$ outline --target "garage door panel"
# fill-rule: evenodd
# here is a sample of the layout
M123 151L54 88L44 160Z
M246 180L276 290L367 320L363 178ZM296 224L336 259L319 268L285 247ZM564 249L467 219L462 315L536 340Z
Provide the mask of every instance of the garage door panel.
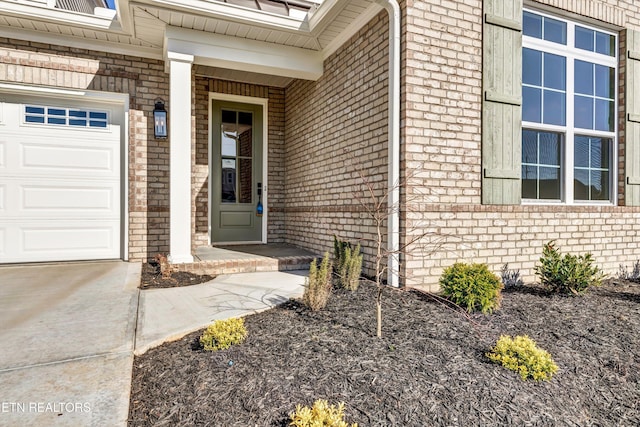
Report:
M65 213L86 213L97 214L101 213L106 214L112 213L117 205L116 196L118 190L116 185L108 187L104 186L78 186L77 183L66 183L55 186L33 185L21 187L22 198L23 204L20 211L25 214L37 214L42 212L61 211Z
M6 141L0 139L0 169L5 169L6 149L7 146Z
M19 178L13 177L8 179L6 184L1 184L2 204L4 210L3 215L0 219L0 224L6 219L22 219L26 221L31 219L46 218L54 219L79 218L108 219L120 217L120 182L90 181L80 182L72 180L51 179L45 183L36 178Z
M0 241L0 249L0 262L33 262L101 259L120 258L119 238L120 221L116 219L111 221L58 221L54 223L50 221L31 222L29 226L24 226L16 222L12 222L0 228ZM8 242L12 242L10 247L6 247Z
M69 174L81 174L86 175L87 170L98 173L105 172L109 175L118 175L118 171L115 165L113 148L98 148L76 147L64 144L35 144L23 143L21 147L22 149L22 167L25 173L29 173L30 170L40 170L44 169L55 170L60 173Z
M58 254L69 253L75 253L79 256L86 251L93 252L100 251L112 254L113 245L119 234L119 223L113 220L110 224L102 220L97 226L95 222L81 223L59 223L54 226L44 224L22 228L23 242L23 250L26 255L45 251L49 252L53 250Z

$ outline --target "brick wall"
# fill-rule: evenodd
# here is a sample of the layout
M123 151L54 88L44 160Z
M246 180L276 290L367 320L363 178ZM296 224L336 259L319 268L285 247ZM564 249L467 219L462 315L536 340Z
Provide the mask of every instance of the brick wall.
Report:
M416 250L402 260L407 284L435 290L443 268L457 261L486 262L496 272L507 261L511 269L520 269L526 280L534 280L533 268L546 241L555 239L563 251L578 253L588 251L593 253L597 262L609 273L615 272L621 263L629 265L640 257L640 249L637 240L640 229L640 209L624 207L514 206L484 206L480 204L481 163L482 39L482 1L447 2L415 1L402 2L403 14L404 78L402 119L406 126L403 130L403 158L409 183L403 193L407 209L404 214L408 220L403 231L403 240L425 234L423 252ZM570 12L620 27L640 27L640 8L633 1L539 0L539 4L546 10L562 14ZM624 165L624 130L620 134L620 164ZM624 72L624 62L619 68Z
M287 242L321 253L332 248L334 234L351 241L362 240L364 251L368 254L369 268L373 253L374 225L353 193L362 194L360 173L370 181L379 198L386 189L387 175L388 16L384 11L366 25L362 30L324 62L324 75L317 81L295 81L286 90L285 156L286 160L285 190L285 234Z
M129 122L129 224L129 252L131 260L141 260L169 250L169 142L165 140L158 141L153 138L153 123L152 114L155 98L161 98L168 102L168 77L164 72L164 62L133 57L4 38L0 38L0 82L129 94L130 99Z
M268 243L280 243L284 241L284 157L284 89L250 84L219 80L200 76L209 74L207 67L197 66L195 72L195 144L192 177L192 186L194 206L192 213L192 223L195 224L192 237L192 248L208 245L209 201L209 92L269 99L268 106L268 203L266 207L268 214Z

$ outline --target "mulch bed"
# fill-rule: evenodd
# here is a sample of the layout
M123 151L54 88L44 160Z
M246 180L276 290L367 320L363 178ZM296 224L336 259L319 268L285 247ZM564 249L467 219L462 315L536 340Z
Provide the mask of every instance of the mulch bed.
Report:
M162 276L159 263L155 261L151 261L142 265L142 271L141 276L140 289L165 288L196 285L209 281L215 278L215 276L207 275L198 275L186 272L172 272L170 277L166 278Z
M579 426L640 425L640 285L628 282L611 281L581 297L550 295L536 286L524 286L503 292L502 309L491 315L466 315L429 296L415 291L385 291L383 306L383 339L375 338L374 288L364 285L354 293L336 289L326 310L312 313L294 300L274 309L246 317L249 338L241 345L215 353L203 352L197 343L199 332L161 346L135 358L128 426L193 425L230 426L285 426L297 403L311 405L315 399L328 399L331 403L346 402L346 420L364 426L464 426L479 425L546 426L550 425ZM561 369L549 382L522 381L517 374L490 362L484 355L501 334L527 334L549 352Z

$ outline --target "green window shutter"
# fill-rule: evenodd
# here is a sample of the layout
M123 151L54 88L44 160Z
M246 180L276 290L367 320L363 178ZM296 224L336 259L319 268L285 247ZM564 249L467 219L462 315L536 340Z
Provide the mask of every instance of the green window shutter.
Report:
M483 113L482 132L482 203L500 205L521 204L521 152L522 86L522 0L484 0L483 31L483 100L482 109Z
M627 29L626 34L626 99L625 148L625 205L630 206L640 206L640 31L636 31Z

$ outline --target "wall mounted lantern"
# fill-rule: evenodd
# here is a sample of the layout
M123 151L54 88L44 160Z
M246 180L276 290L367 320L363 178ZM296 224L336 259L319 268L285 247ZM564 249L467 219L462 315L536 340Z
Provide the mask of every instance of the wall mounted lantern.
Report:
M167 138L168 135L167 130L167 112L164 105L164 101L159 100L155 102L155 107L153 111L154 123L154 134L155 138L160 139Z

